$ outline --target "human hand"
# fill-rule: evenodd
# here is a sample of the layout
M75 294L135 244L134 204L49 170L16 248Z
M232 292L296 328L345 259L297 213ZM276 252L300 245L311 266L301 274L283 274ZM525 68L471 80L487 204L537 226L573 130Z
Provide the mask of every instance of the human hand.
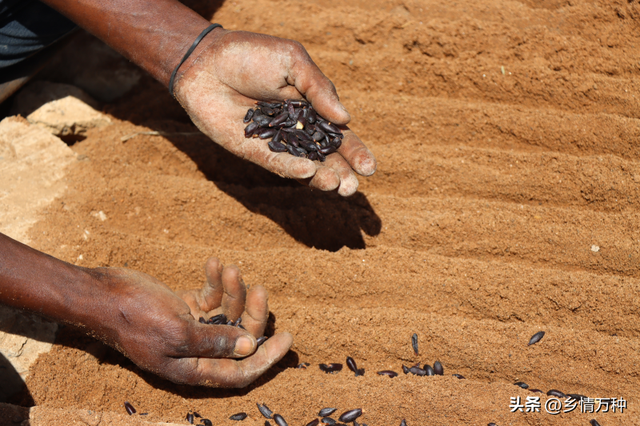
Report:
M201 49L198 57L180 70L175 86L175 95L201 131L219 144L240 157L251 161L279 175L304 181L314 188L326 191L336 190L343 196L352 195L357 190L358 184L357 174L368 176L375 172L376 161L373 155L353 132L345 126L350 120L350 115L339 101L334 85L322 74L300 43L271 36L239 31L228 31L219 28L211 32L201 43L207 45ZM248 109L254 107L256 100L273 101L306 98L319 114L342 129L345 138L337 152L329 155L323 163L293 156L287 153L275 153L270 151L265 140L245 138L243 119Z
M292 336L288 333L278 334L270 338L256 350L256 338L263 335L268 317L267 294L263 286L254 286L248 292L240 276L240 272L235 266L223 267L216 258L208 259L205 268L207 281L203 289L175 293L167 286L149 275L132 270L116 268L98 268L93 270L109 290L108 298L103 298L97 324L88 324L89 328L96 330L97 335L124 354L140 367L176 383L217 387L246 387L285 355L292 343ZM207 319L222 312L230 319L242 318L242 324L247 330L234 326L202 324L198 320L201 316Z

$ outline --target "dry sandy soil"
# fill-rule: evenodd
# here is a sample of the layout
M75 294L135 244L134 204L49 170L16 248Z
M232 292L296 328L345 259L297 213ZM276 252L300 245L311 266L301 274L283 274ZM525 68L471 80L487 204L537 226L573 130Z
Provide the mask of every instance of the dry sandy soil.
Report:
M640 5L638 0L488 0L449 2L429 0L245 0L193 4L204 16L229 28L253 31L299 40L334 83L353 117L352 126L377 156L380 165L374 177L362 179L358 194L346 199L305 188L235 158L202 136L175 134L196 129L162 86L145 77L126 97L102 107L114 120L110 126L93 129L71 148L89 161L77 162L68 173L68 192L46 211L31 233L32 246L82 266L127 266L154 275L175 289L200 286L204 261L212 254L241 267L246 282L267 287L276 330L290 331L296 340L289 356L248 390L230 391L177 386L142 371L118 353L66 327L51 352L39 358L27 383L36 406L124 413L123 400L128 400L151 420L182 423L188 410L194 410L222 425L263 425L255 402L264 402L294 425L305 425L325 406L365 409L361 422L374 425L464 425L587 425L593 417L602 425L640 425L640 57ZM546 392L551 388L596 398L624 398L628 404L623 413L545 413L545 396L512 385L519 380ZM376 371L438 360L444 365L444 377L399 376L392 379L375 375ZM357 378L346 369L332 376L320 372L318 363L343 362L350 354L367 373ZM510 397L541 396L541 413L510 413ZM168 137L140 135L123 142L121 137L144 131L169 131ZM241 410L250 414L242 424L226 419ZM547 333L539 343L527 347L530 336L541 330ZM420 355L412 353L411 334L418 334ZM312 364L307 370L291 368L301 361Z

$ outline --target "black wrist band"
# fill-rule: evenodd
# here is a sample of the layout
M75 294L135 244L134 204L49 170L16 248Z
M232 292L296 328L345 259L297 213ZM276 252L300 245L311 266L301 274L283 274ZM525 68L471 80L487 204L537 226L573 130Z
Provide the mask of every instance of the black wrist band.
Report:
M205 36L214 29L219 27L222 28L222 25L213 23L208 27L198 36L177 66L172 73L169 84L169 90L171 95L175 97L173 91L174 81L178 70L182 65L188 58Z

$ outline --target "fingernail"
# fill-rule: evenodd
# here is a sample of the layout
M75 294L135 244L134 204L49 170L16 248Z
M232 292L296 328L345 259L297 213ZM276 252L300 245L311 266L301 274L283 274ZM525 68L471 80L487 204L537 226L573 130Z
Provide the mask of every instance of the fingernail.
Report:
M234 354L238 356L246 356L252 353L254 345L253 339L247 336L242 336L237 339L235 346Z

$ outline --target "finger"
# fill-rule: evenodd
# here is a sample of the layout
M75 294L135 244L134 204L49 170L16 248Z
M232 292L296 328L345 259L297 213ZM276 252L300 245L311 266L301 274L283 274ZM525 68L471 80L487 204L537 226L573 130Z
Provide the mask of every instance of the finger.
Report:
M263 336L268 320L268 297L266 289L260 285L256 285L251 288L247 295L245 311L242 317L242 324L248 332L249 332L256 338Z
M327 168L331 169L338 178L339 180L338 194L346 197L354 194L359 186L358 180L351 167L343 157L339 154L334 153L328 156L323 164Z
M253 353L257 346L256 340L249 332L238 327L223 325L218 325L202 324L196 321L189 321L188 330L188 341L183 344L172 356L183 357L228 358L236 358L245 357Z
M326 167L324 163L322 166L318 167L316 174L308 182L308 186L324 191L332 191L340 186L340 178L336 172L330 167ZM327 159L325 162L330 160L329 159Z
M177 377L180 383L188 383L194 385L202 385L214 387L240 388L245 387L255 380L283 357L291 346L293 339L290 333L280 333L269 339L251 356L240 361L229 359L191 358L184 358L172 365L172 369L177 371L171 375Z
M236 266L232 265L225 268L222 273L222 279L223 293L221 303L223 313L231 320L235 320L241 316L245 308L246 292L246 287L241 277L240 271Z
M300 47L294 55L294 59L291 66L290 74L296 89L310 101L318 113L331 122L343 125L348 123L351 118L345 107L340 102L334 85L320 70L310 57L304 48Z
M222 276L223 266L217 258L212 257L208 259L205 265L206 283L201 292L200 306L203 311L210 311L220 306L222 300L224 289L223 290Z
M342 143L338 151L347 161L355 172L363 176L370 176L376 171L377 163L373 154L352 131L343 126L342 131L344 135Z

